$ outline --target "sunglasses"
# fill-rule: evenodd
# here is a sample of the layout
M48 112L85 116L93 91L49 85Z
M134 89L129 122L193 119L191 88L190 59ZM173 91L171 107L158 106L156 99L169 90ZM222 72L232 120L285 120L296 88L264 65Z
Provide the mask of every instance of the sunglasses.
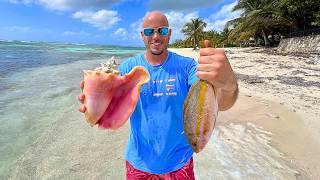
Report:
M156 30L158 32L160 36L164 36L168 35L169 31L169 28L167 27L161 27L156 29L150 28L144 28L143 31L144 35L147 36L152 36Z

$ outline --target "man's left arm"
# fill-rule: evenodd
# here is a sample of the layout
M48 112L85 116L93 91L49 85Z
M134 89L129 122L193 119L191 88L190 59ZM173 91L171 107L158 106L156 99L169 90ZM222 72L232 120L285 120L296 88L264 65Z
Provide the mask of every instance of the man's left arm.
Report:
M219 110L222 111L226 110L232 107L236 100L238 95L238 88L237 81L236 77L228 60L223 49L218 49L209 47L210 42L206 40L205 43L205 48L200 49L200 56L198 60L197 72L197 76L201 79L205 80L212 84L217 90Z

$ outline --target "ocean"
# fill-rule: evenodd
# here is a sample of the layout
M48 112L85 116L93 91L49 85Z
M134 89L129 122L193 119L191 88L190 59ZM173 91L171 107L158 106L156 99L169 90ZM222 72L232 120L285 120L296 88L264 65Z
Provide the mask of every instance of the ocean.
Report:
M72 111L76 110L78 105L76 98L80 91L79 84L83 76L83 70L92 69L113 56L119 59L118 63L127 58L143 52L144 48L95 45L57 43L16 41L0 41L0 145L0 175L3 175L14 163L20 155L24 153L41 133L45 132L46 128Z

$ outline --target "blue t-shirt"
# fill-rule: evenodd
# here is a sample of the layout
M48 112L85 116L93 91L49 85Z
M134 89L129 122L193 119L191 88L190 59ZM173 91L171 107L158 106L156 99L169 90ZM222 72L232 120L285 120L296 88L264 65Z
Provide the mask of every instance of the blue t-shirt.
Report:
M140 92L140 97L135 109L130 118L131 130L126 151L126 160L137 169L154 174L165 174L177 170L186 164L193 155L193 151L189 145L183 130L183 104L189 89L194 82L198 79L196 75L196 61L190 58L184 57L169 51L168 57L162 64L155 66L150 65L145 59L143 54L136 56L125 61L118 67L122 75L130 72L136 66L142 66L146 68L150 75L150 81L142 86Z

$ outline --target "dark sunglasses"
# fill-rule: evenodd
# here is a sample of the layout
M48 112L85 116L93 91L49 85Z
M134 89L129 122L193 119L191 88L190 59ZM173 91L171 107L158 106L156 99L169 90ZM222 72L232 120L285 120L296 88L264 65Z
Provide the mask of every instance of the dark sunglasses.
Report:
M152 36L156 30L158 32L160 36L164 36L168 35L169 31L169 28L167 27L161 27L156 29L150 28L144 28L143 31L144 35L147 36Z

